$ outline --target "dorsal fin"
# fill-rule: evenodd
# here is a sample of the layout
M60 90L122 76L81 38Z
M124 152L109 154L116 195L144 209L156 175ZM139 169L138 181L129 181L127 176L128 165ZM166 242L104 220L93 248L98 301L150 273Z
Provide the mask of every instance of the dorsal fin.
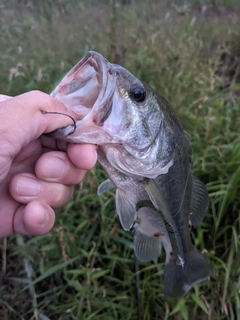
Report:
M192 188L191 205L191 209L192 213L190 217L191 223L195 226L196 226L200 225L208 209L209 205L209 198L205 185L198 179L194 176L192 176Z

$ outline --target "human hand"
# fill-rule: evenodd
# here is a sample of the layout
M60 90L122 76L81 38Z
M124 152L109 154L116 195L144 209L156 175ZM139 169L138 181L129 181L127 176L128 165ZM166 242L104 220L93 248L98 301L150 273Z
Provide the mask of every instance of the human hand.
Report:
M64 206L72 197L74 185L82 181L86 171L94 166L97 158L95 146L83 144L74 145L56 141L48 137L41 135L72 123L68 117L61 115L44 115L41 110L70 114L65 106L48 95L39 91L32 91L12 98L0 94L0 211L0 237L8 236L15 233L37 235L44 234L52 228L55 220L55 214L53 208Z

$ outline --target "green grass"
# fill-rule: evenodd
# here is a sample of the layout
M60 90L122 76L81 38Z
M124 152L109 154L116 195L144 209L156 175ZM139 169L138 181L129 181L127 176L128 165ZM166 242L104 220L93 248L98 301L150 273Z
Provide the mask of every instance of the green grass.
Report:
M0 63L0 93L14 95L34 89L50 92L65 73L90 49L101 53L112 62L120 63L139 78L153 87L172 104L191 140L194 172L207 186L211 200L209 211L200 227L192 230L193 239L198 248L204 251L212 266L213 271L210 279L199 286L195 286L187 296L178 301L164 298L162 294L163 256L157 262L139 263L140 295L143 320L167 319L174 320L202 319L211 320L240 319L240 169L240 140L239 136L240 114L239 65L234 66L234 61L240 58L240 9L237 1L174 1L175 6L166 5L164 1L124 1L110 1L17 1L0 1ZM136 281L132 243L132 233L122 230L114 207L114 194L110 192L100 197L96 195L97 186L106 176L98 164L87 176L81 186L77 186L73 200L64 208L58 211L56 225L52 232L42 237L13 237L1 241L2 261L0 280L0 319L42 319L60 320L77 319L132 320L137 319ZM200 15L200 5L208 4L207 15Z

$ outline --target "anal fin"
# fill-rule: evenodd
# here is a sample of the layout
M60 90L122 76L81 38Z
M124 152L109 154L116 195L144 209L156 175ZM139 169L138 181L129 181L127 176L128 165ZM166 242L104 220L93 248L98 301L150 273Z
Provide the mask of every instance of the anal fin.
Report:
M155 236L150 236L146 234L139 230L136 230L134 236L134 248L135 254L138 260L145 262L152 260L154 260L159 257L161 253L162 245L160 239L153 237Z
M134 242L134 248L136 256L140 261L145 261L155 260L161 253L162 245L166 245L166 243L170 243L167 231L165 225L163 221L157 212L151 208L147 207L141 207L137 213L137 218L136 222L134 226L135 227Z

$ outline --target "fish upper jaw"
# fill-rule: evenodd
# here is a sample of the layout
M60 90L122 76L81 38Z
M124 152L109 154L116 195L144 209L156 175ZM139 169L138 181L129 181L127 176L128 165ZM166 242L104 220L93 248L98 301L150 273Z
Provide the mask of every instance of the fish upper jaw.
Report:
M70 110L76 114L76 120L82 119L91 112L94 113L92 117L95 124L100 125L107 113L110 107L109 104L115 88L116 77L114 69L111 64L101 55L93 51L90 51L67 73L56 87L50 95L67 106Z

